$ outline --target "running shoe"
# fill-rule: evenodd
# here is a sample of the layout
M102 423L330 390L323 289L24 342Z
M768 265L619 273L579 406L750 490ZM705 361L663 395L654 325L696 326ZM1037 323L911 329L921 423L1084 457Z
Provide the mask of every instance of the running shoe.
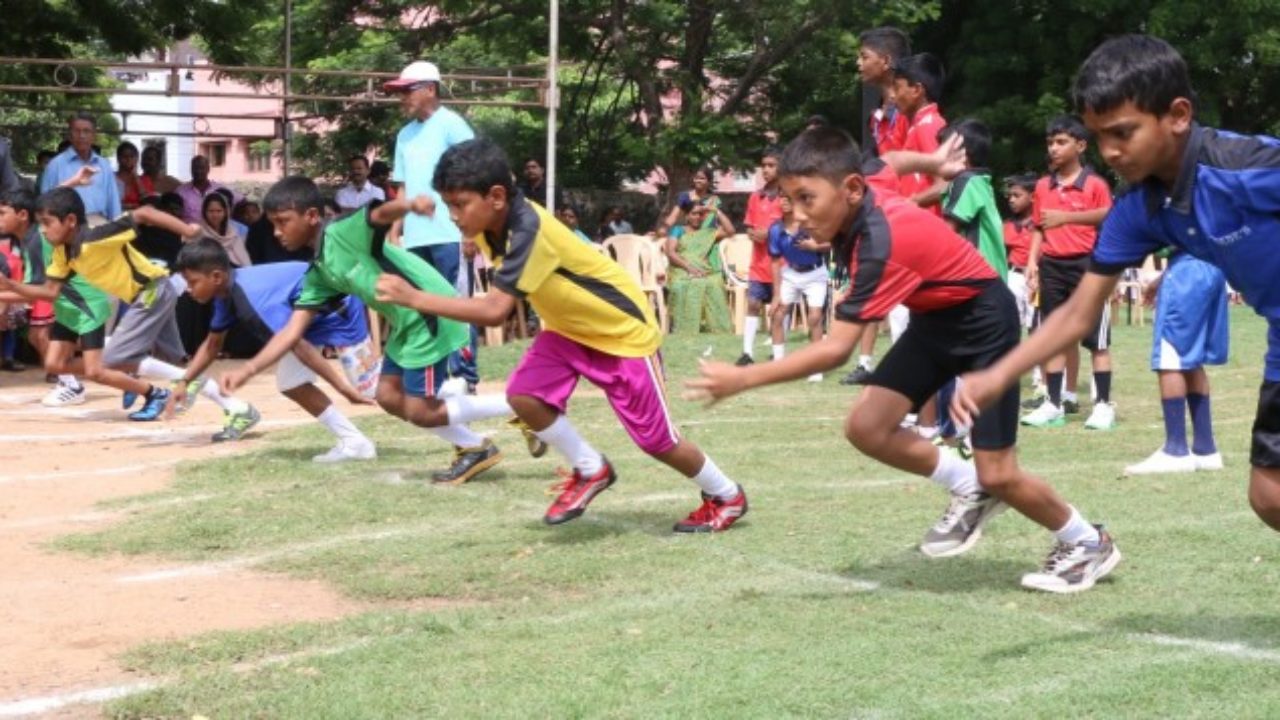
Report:
M1116 414L1114 402L1100 402L1095 404L1089 417L1084 424L1085 429L1098 430L1113 430L1116 426Z
M142 422L156 421L160 419L171 397L170 390L155 388L144 398L143 406L138 410L128 415L129 420Z
M340 440L335 446L325 453L313 457L312 461L317 463L330 464L346 462L356 460L371 460L376 459L376 449L373 443L367 440Z
M479 474L497 464L502 458L501 452L487 437L481 446L470 448L455 447L455 453L454 458L449 468L432 474L432 482L438 484L458 485L466 483Z
M1021 424L1032 427L1043 428L1056 428L1065 426L1065 417L1062 409L1046 399L1037 409L1021 418Z
M1007 505L992 495L982 492L966 494L952 493L948 507L937 523L926 533L920 546L921 552L930 557L939 558L956 556L967 552L982 536L983 528L988 521L1005 510Z
M83 386L74 389L60 382L42 398L41 403L47 407L58 407L85 404L87 393Z
M525 422L518 417L512 417L507 422L507 424L521 433L526 443L527 448L530 455L535 458L540 458L546 454L548 447L546 443L540 438L535 433Z
M240 412L224 412L224 426L222 430L212 436L211 440L215 443L238 440L242 438L248 431L261 421L261 416L258 410L251 405L247 405L247 410Z
M1040 571L1022 576L1021 584L1024 588L1062 594L1080 592L1092 588L1096 582L1110 573L1122 558L1110 535L1102 526L1096 526L1100 539L1093 543L1081 543L1071 544L1059 542L1054 545Z
M726 530L748 512L748 503L745 493L739 485L737 494L730 498L719 498L702 493L703 503L683 520L674 525L673 531L679 533L698 533L721 532Z
M1124 475L1129 476L1156 474L1189 473L1197 470L1197 458L1189 453L1181 456L1170 455L1161 448L1142 461L1125 467Z
M618 477L606 457L599 471L588 477L576 469L570 474L566 472L563 481L553 486L552 490L560 493L548 509L544 517L545 524L557 525L574 519L582 515L588 505L595 497L613 484Z

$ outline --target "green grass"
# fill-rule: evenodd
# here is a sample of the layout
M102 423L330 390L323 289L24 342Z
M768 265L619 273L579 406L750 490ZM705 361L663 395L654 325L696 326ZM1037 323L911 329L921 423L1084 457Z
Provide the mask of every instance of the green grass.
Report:
M1235 310L1232 364L1212 371L1216 422L1228 469L1220 473L1119 480L1120 469L1154 450L1163 439L1157 392L1147 365L1151 328L1116 328L1119 430L1092 434L1076 418L1063 430L1022 432L1021 457L1092 519L1110 525L1126 558L1111 580L1080 596L1060 597L1021 592L1017 578L1037 565L1050 544L1045 531L1010 513L999 519L973 553L931 562L913 548L945 503L935 486L864 459L843 441L840 422L854 393L834 381L769 388L708 410L672 397L676 420L750 492L753 512L730 533L707 537L674 537L669 526L697 504L694 486L635 450L601 398L580 392L570 411L578 427L615 461L622 479L579 521L555 529L540 523L554 461L525 458L519 437L498 422L490 424L508 455L501 471L462 488L430 488L420 478L449 459L441 441L387 418L364 421L380 446L378 463L356 468L315 468L306 459L328 444L319 428L273 433L266 447L247 456L182 466L170 491L132 500L135 512L123 525L58 541L78 552L148 554L180 563L242 559L266 570L325 580L356 598L402 602L344 621L229 633L140 647L125 659L133 669L173 679L159 690L115 702L108 711L118 717L294 717L298 718L471 717L1274 717L1280 714L1280 622L1271 602L1280 577L1275 536L1251 515L1244 495L1249 437L1266 326L1248 312ZM665 350L674 389L710 344L720 358L736 357L736 338L671 339ZM486 371L505 376L521 349L511 346L483 352ZM148 502L204 498L147 509Z

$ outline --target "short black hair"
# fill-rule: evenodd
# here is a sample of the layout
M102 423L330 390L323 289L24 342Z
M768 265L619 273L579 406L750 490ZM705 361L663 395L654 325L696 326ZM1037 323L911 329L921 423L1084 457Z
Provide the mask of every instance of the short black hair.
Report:
M47 149L43 149L37 152L36 158L37 162L55 157L57 153L52 150Z
M131 150L136 154L138 154L138 149L136 145L129 141L123 141L116 147L116 156L118 161L127 150Z
M176 192L171 191L160 195L155 206L159 209L175 217L182 218L185 214L185 201L183 197Z
M271 187L263 199L263 210L269 213L293 210L301 214L312 208L323 215L325 205L324 198L317 186L309 177L295 175L284 178Z
M385 161L379 160L374 160L370 166L370 176L380 176L385 175L389 176L391 172L389 165Z
M36 199L34 195L31 191L21 188L17 188L0 193L0 206L8 207L17 212L26 212L28 217L29 222L34 222L36 206Z
M1006 189L1016 187L1020 188L1029 193L1033 193L1038 180L1038 175L1032 172L1025 172L1007 176L1004 178L1003 183Z
M1047 139L1060 134L1065 134L1077 140L1086 141L1090 140L1090 133L1081 120L1073 115L1060 115L1047 122L1045 134Z
M487 138L475 138L451 147L440 158L433 177L433 188L440 193L451 191L469 191L485 194L494 186L505 188L509 198L514 192L509 162L506 154L499 145Z
M36 200L35 207L37 212L49 214L61 221L72 215L76 216L80 227L86 227L85 207L80 195L71 188L63 187L58 187L40 195Z
M893 68L894 75L907 80L910 84L923 86L927 100L931 102L936 102L940 99L946 77L945 69L941 60L931 53L923 52L894 60Z
M911 55L911 48L909 39L905 32L895 27L889 26L881 26L862 32L859 36L859 41L861 45L889 58L894 61Z
M987 168L992 144L992 134L988 126L980 120L973 118L965 118L946 126L938 132L937 139L940 143L945 141L953 135L958 135L963 138L965 150L970 168Z
M825 127L830 125L830 121L826 116L819 114L812 114L806 120L806 128Z
M226 202L229 208L234 200L234 192L229 188L223 186L215 189L212 194L216 193L221 196Z
M1194 99L1185 59L1165 40L1147 35L1129 34L1107 40L1094 50L1082 65L1076 76L1072 95L1076 111L1107 112L1131 100L1140 111L1161 116L1167 112L1175 98Z
M861 153L858 145L848 133L843 130L828 126L806 130L788 144L781 155L779 163L779 176L821 177L838 184L847 176L859 172L861 164Z
M231 270L231 261L226 251L217 240L207 237L202 237L193 241L184 243L175 260L174 269L178 271L188 270L205 274L220 270L226 272Z
M776 159L781 157L782 148L777 145L772 145L772 144L765 147L761 154L761 158L769 158L771 157Z
M360 154L351 155L348 159L348 165L352 162L357 160L361 161L365 164L366 168L370 168L370 164L368 159L366 155Z

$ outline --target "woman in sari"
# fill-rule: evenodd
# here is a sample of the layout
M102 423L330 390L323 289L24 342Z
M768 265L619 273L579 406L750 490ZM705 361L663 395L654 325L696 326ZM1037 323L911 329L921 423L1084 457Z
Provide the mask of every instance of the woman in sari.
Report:
M733 226L721 211L712 212L708 207L695 205L686 213L686 224L673 229L666 243L666 253L670 260L669 285L674 332L696 334L704 331L714 333L731 332L732 327L723 278L720 273L716 243L734 233Z

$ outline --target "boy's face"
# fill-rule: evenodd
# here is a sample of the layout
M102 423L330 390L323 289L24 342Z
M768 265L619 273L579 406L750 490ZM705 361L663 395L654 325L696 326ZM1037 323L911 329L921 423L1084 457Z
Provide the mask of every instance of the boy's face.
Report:
M495 227L505 215L508 205L506 188L495 186L484 194L471 190L448 190L441 194L449 210L451 220L457 225L464 237L473 237Z
M776 180L777 176L778 161L776 157L770 156L765 156L761 162L760 169L762 180L767 184L771 184Z
M569 209L565 209L560 212L561 221L567 226L572 229L576 229L578 225L578 219L575 211Z
M924 94L923 85L913 84L905 78L897 77L893 83L893 92L894 102L898 109L909 115L914 113L924 105Z
M0 235L10 235L20 240L26 231L29 219L25 211L19 212L10 206L4 205L0 205Z
M859 49L857 63L861 81L867 84L877 84L883 82L890 71L891 63L890 57L864 45Z
M1009 206L1012 212L1016 214L1024 214L1030 209L1032 201L1032 195L1027 190L1020 186L1010 186L1007 190L1007 198Z
M56 246L66 245L74 238L78 228L78 221L74 214L61 219L48 212L40 212L38 216L38 221L45 238L51 245Z
M821 242L830 242L843 230L854 209L863 199L865 192L865 182L861 175L853 174L846 177L838 184L820 176L782 176L781 183L784 195L791 203L793 219L815 239Z
M321 220L321 213L312 207L302 212L295 209L278 210L267 213L269 221L273 224L275 237L286 250L293 252L307 246L313 239Z
M1137 183L1154 176L1168 182L1177 177L1177 170L1181 163L1180 141L1190 130L1193 112L1190 100L1178 97L1173 101L1168 112L1161 116L1140 110L1131 100L1112 110L1101 113L1086 111L1082 117L1086 125L1094 135L1104 161L1126 182Z
M1066 133L1058 133L1048 137L1046 141L1049 168L1055 171L1072 164L1079 160L1087 146L1085 141L1073 137Z
M187 291L194 300L201 304L208 304L218 297L226 295L229 278L228 274L221 269L206 272L190 269L183 269L182 274L187 284Z

